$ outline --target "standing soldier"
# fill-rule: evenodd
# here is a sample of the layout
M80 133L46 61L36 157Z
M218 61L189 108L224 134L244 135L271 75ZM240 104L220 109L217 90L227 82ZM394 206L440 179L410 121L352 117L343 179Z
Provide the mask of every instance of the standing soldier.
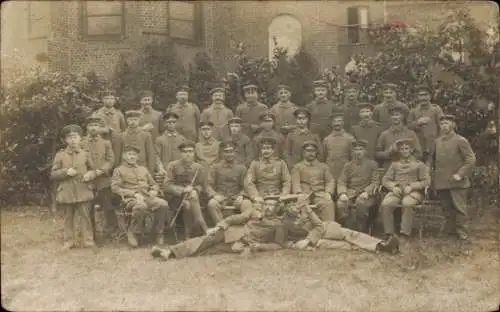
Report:
M308 110L304 108L299 108L294 111L294 115L296 119L296 128L289 133L285 140L284 149L284 158L287 163L288 168L293 168L293 166L302 160L303 143L307 141L313 141L317 142L319 150L318 151L318 159L323 159L323 154L321 141L317 134L313 133L309 130L309 126L310 114Z
M120 155L121 155L125 146L132 146L140 150L138 162L139 165L144 166L153 174L156 166L156 158L154 144L150 134L139 127L139 123L142 117L142 111L130 110L125 113L127 124L127 128L121 135L121 140Z
M233 142L229 141L220 144L222 160L209 169L207 194L210 199L207 208L214 222L219 223L224 217L222 211L225 206L233 206L243 214L249 215L253 208L251 201L244 197L244 183L246 171L246 167L242 164L237 163L235 155L236 146Z
M366 151L366 156L370 158L375 160L377 141L382 131L381 125L377 122L372 119L373 111L373 106L368 103L361 103L358 105L359 115L359 123L352 126L352 133L356 140L363 140L367 142Z
M339 110L343 111L345 115L344 123L344 127L347 132L352 133L352 126L358 124L360 118L359 113L359 104L358 100L359 92L359 86L354 83L347 83L343 89L344 94L343 95L344 102L342 107L339 107Z
M243 92L246 102L239 104L236 109L235 115L243 120L243 133L247 135L249 138L253 138L257 133L260 128L260 115L264 112L268 110L266 105L258 101L259 97L257 85L249 83L243 86Z
M198 138L198 134L197 131L199 126L200 118L200 111L197 105L188 101L189 93L189 87L184 85L179 88L176 94L177 102L171 105L167 110L168 111L176 113L179 117L177 124L177 128L178 132L188 139L196 142Z
M159 169L158 171L163 175L169 163L173 161L181 158L181 154L179 148L180 145L188 141L183 135L178 132L177 128L177 124L179 117L176 113L172 112L166 112L163 116L163 120L164 132L157 138L155 142L156 154L158 158L158 162L157 166Z
M228 126L224 141L232 141L235 145L236 161L248 167L251 161L255 160L255 150L254 145L251 139L246 135L242 131L242 119L238 117L232 117L228 122Z
M290 102L291 90L289 86L283 84L279 85L277 91L279 100L270 110L276 117L276 128L282 135L287 136L295 127L295 118L294 113L297 108L296 104Z
M245 186L246 194L251 198L253 202L261 204L264 196L273 195L286 195L290 194L291 180L290 174L286 164L284 161L275 157L275 150L276 140L271 137L268 138L264 137L259 142L260 158L251 162L245 179Z
M140 102L142 109L143 116L142 117L139 124L143 130L148 131L151 135L153 142L159 136L161 129L161 123L162 113L156 110L152 107L154 95L153 92L148 90L149 91L143 91L140 96Z
M116 94L114 90L110 89L106 89L103 93L102 101L104 106L96 110L94 114L102 116L108 129L113 132L120 133L125 130L126 124L124 116L122 112L114 107L116 103Z
M260 123L261 130L259 134L254 137L254 141L257 146L260 140L265 137L271 137L275 139L276 143L275 147L276 151L275 156L282 159L283 154L285 138L282 134L274 130L274 128L276 117L269 111L265 111L260 115L261 125Z
M391 163L393 161L397 160L399 150L395 142L399 139L410 138L414 140L414 144L413 150L417 159L421 159L422 153L418 138L414 132L403 125L403 110L397 107L393 107L389 110L391 118L391 126L382 132L377 140L376 157L380 165L387 169Z
M200 204L200 194L207 191L207 174L202 165L194 161L195 153L195 143L188 141L183 143L178 147L182 155L181 159L173 161L168 164L165 182L165 192L175 198L183 201L178 204L183 210L183 215L186 238L190 238L193 228L193 220L202 230L205 234L208 228L204 218Z
M383 87L383 102L375 106L373 113L373 119L381 124L384 131L392 125L391 120L390 109L396 107L401 111L403 117L402 122L404 125L409 112L409 109L407 105L397 100L396 96L396 92L397 86L391 83L386 83Z
M224 106L225 96L225 87L216 87L212 89L211 88L210 93L212 97L212 104L204 110L201 114L200 120L205 122L209 121L214 124L213 133L214 131L214 136L217 140L222 141L224 133L224 129L230 119L234 116L232 111Z
M399 139L396 144L402 159L393 162L382 179L382 185L389 191L385 196L380 206L384 228L384 232L387 236L394 235L394 212L400 205L402 214L401 219L400 234L404 247L409 248L409 239L411 232L415 206L423 201L425 188L430 185L429 169L425 164L412 156L415 142L415 139Z
M471 184L469 178L476 161L475 155L469 143L466 139L455 132L455 116L451 115L443 115L440 122L441 136L436 139L434 153L432 160L433 169L432 176L432 182L435 189L447 216L447 229L449 233L458 235L459 239L464 240L468 240L467 227L467 191Z
M321 220L326 221L335 221L335 208L332 199L335 189L335 182L326 164L321 162L317 158L320 145L315 141L306 141L303 145L304 160L293 167L291 177L292 181L291 185L293 194L308 194L312 192L314 193L314 204L316 204L318 208Z
M323 80L314 81L314 91L315 99L305 107L310 111L310 128L311 132L318 134L322 141L331 131L330 117L335 107L334 103L327 98L328 90L327 86L327 82Z
M110 141L102 138L99 132L100 128L104 126L104 120L100 117L91 117L87 119L87 136L83 138L82 143L83 149L88 152L92 161L92 165L90 169L94 171L96 176L94 183L96 196L94 202L94 211L93 211L96 236L96 240L100 241L104 233L110 234L115 230L117 223L112 204L112 195L110 187L111 183L110 179L114 165L114 155Z
M431 89L425 85L420 85L416 87L417 101L418 105L409 112L408 119L408 127L416 132L420 142L423 152L423 162L427 161L428 156L434 152L430 149L434 146L434 140L438 137L439 131L439 125L440 119L443 114L442 108L436 104L431 104Z
M323 149L325 154L324 158L335 180L337 181L345 164L350 160L351 148L351 144L355 141L354 137L344 130L344 113L333 113L332 124L333 130L323 141Z
M340 223L347 223L349 227L363 232L367 232L367 226L369 210L375 203L375 197L379 184L378 166L375 161L366 157L366 150L368 143L362 140L358 140L352 143L352 160L345 165L339 178L337 185L337 198L338 218ZM351 211L350 207L354 207L355 211Z
M195 144L195 151L196 161L202 164L207 169L217 162L219 158L219 148L220 142L213 137L213 126L214 126L212 122L200 122L200 141Z

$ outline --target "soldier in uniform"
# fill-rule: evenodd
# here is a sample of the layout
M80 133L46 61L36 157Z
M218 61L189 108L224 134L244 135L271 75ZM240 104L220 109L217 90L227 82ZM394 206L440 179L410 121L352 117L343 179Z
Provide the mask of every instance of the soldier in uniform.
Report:
M314 81L314 91L315 99L310 103L306 107L310 113L310 128L311 132L319 135L320 139L324 139L331 131L330 117L335 108L334 103L327 98L328 92L327 82L323 80Z
M468 240L467 227L467 193L470 186L470 177L476 161L475 155L467 139L459 135L455 131L455 117L452 115L443 115L440 121L441 136L435 140L435 144L434 153L432 158L432 182L446 214L447 220L447 231L462 240Z
M291 92L291 88L287 85L282 84L278 86L278 91L277 89L278 97L279 101L271 107L270 111L276 116L276 128L282 135L287 136L295 127L295 118L294 111L298 108L296 104L290 102Z
M347 163L350 159L351 145L355 140L353 136L344 130L344 114L339 112L332 115L332 131L323 141L323 146L325 162L329 167L334 179L338 179L345 163Z
M64 227L64 249L69 249L78 245L78 237L80 233L83 238L83 247L94 247L95 245L93 240L91 218L90 216L91 204L94 197L92 189L91 181L96 178L96 172L90 169L94 166L89 153L81 148L81 140L82 130L80 126L76 125L67 125L61 131L61 136L67 147L56 153L53 162L50 177L58 183L57 188L56 199L58 206L63 208L65 224Z
M220 245L230 245L231 251L235 253L248 254L248 252L257 252L281 249L285 247L283 227L281 218L277 216L279 209L278 203L279 201L279 196L269 196L264 198L264 205L262 211L252 210L252 214L240 214L230 216L221 221L213 228L209 229L207 235L190 239L164 249L159 248L155 246L150 254L154 257L164 260L185 258L199 255L213 247Z
M303 143L307 141L316 141L319 148L318 153L318 159L323 159L323 154L321 141L318 135L311 132L309 128L310 113L307 109L303 108L299 108L294 111L294 115L296 120L296 128L290 132L287 136L285 140L284 147L284 158L287 163L288 168L293 168L293 166L302 160Z
M381 124L383 130L389 128L392 124L390 110L395 107L401 111L403 117L402 124L405 124L409 111L409 107L404 103L397 100L397 96L396 92L397 86L392 83L387 83L383 85L383 102L375 106L373 113L373 119Z
M358 231L367 232L367 226L369 210L375 203L376 199L375 196L377 192L379 185L378 165L375 161L366 157L367 142L362 140L358 140L352 143L352 160L345 164L337 184L337 197L338 219L341 224L348 224L349 227ZM354 207L354 212L350 209Z
M207 169L217 162L219 158L219 148L220 142L213 137L213 126L214 126L212 122L200 122L200 141L195 144L195 151L196 161L202 164Z
M194 142L198 141L198 130L200 119L200 111L197 105L188 101L189 93L189 87L184 85L177 90L176 96L177 102L171 105L167 110L168 112L172 112L178 115L179 119L176 126L179 133L188 139Z
M177 160L181 158L181 154L179 150L179 146L189 140L182 135L182 134L178 132L177 124L179 117L176 113L172 112L166 112L163 116L163 124L165 129L163 133L156 139L155 143L156 153L158 158L158 162L157 166L161 174L165 174L165 169L171 161Z
M109 235L116 229L117 223L112 204L112 195L110 187L111 183L110 179L114 165L114 156L111 143L101 137L100 130L104 125L104 120L100 117L89 117L87 120L87 136L83 138L82 143L83 149L88 152L92 161L92 166L90 169L95 172L96 177L94 181L95 192L94 211L93 211L96 236L96 240L101 240L106 231Z
M420 85L416 87L417 101L418 105L409 112L407 123L409 128L414 131L415 131L420 141L423 152L423 162L427 161L428 156L434 152L430 149L434 146L434 140L439 136L439 125L440 119L443 114L442 108L436 104L431 104L431 97L432 93L430 88L425 85Z
M407 244L411 233L415 206L423 201L424 195L424 191L430 184L429 168L424 163L412 156L415 142L414 138L399 139L396 143L401 159L393 162L382 179L382 186L389 191L385 196L380 206L381 213L384 227L384 231L387 236L392 235L396 235L394 232L394 212L400 205L402 213L400 232L400 237L406 245Z
M114 107L116 103L116 94L114 90L110 89L106 89L103 93L102 98L103 106L94 112L95 115L99 115L103 117L106 125L109 130L116 133L120 133L124 131L126 127L126 124L124 116L122 112Z
M243 120L243 133L247 135L249 138L253 138L257 134L260 129L260 115L264 112L268 110L266 105L258 101L259 97L258 88L255 84L250 83L243 86L243 92L246 102L239 104L236 108L235 115Z
M314 193L314 204L316 204L318 208L320 218L324 221L335 221L335 207L332 199L335 189L335 182L331 174L328 166L317 159L320 145L315 141L306 141L303 145L304 160L293 167L291 177L292 183L291 181L292 192L295 194L305 194Z
M377 141L382 131L381 125L377 122L372 119L373 111L373 106L368 103L358 103L359 119L359 123L352 126L352 135L358 140L363 140L367 142L366 152L366 156L370 158L375 160Z
M251 162L245 179L245 189L246 193L254 203L262 203L262 197L270 195L286 195L290 193L291 179L289 171L285 162L275 156L275 150L276 140L271 137L264 137L259 142L260 158Z
M397 160L399 150L395 143L400 139L409 138L414 139L415 144L413 150L417 159L421 159L422 155L421 147L416 133L403 125L403 113L402 109L393 106L390 110L391 121L392 123L390 127L381 133L377 141L376 154L375 154L378 161L381 166L387 169L393 160Z
M224 138L224 129L231 118L234 117L233 112L224 105L225 99L225 87L216 87L211 89L210 93L212 97L212 104L204 110L201 114L200 120L205 122L209 121L214 124L214 137L221 142Z
M358 100L359 92L359 85L352 83L347 83L343 88L343 97L344 101L342 106L338 108L339 111L344 113L345 117L344 122L344 128L348 133L352 133L352 126L358 124L360 119L359 112L359 104Z
M231 141L235 144L236 148L236 158L237 162L245 165L245 167L249 166L250 162L255 159L255 150L254 145L252 141L246 134L242 133L242 119L238 117L232 117L228 122L227 131L224 137L224 141Z
M282 159L283 154L285 138L282 134L274 130L274 128L276 117L269 111L265 111L260 115L261 125L260 123L261 130L258 135L255 136L254 139L255 144L258 145L260 140L265 137L273 137L276 141L275 147L276 151L275 156Z
M124 147L122 164L114 170L111 183L111 190L122 198L126 205L131 208L132 214L130 224L127 233L128 242L132 247L136 247L140 244L137 239L137 235L144 234L144 230L143 226L146 217L149 213L154 215L154 233L156 237L156 243L161 245L164 241L163 233L168 210L168 203L164 200L158 197L159 188L147 168L138 164L140 149L130 145Z
M250 200L244 196L244 183L246 171L246 167L236 161L236 147L235 142L227 141L220 143L220 147L222 156L222 160L215 164L209 169L207 194L210 199L208 203L208 210L212 218L215 223L222 221L223 217L222 209L226 206L233 206L243 214L249 214L252 210L252 204Z
M140 102L142 109L143 114L139 124L144 131L148 131L151 135L153 142L159 136L161 129L161 125L162 113L156 110L152 107L154 95L152 91L147 90L142 92L140 96Z
M193 228L194 222L206 233L208 227L204 218L200 204L200 194L207 191L207 174L205 168L200 164L195 161L195 143L188 141L183 143L178 147L182 155L181 159L170 162L167 167L167 171L165 181L165 192L175 198L179 198L183 201L180 204L183 210L183 215L186 237L190 238Z

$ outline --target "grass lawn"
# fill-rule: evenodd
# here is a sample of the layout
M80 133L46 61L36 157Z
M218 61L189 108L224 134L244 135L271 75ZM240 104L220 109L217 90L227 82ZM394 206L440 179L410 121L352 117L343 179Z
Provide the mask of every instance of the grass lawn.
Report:
M219 254L166 262L160 262L150 257L148 247L131 250L124 245L110 245L95 251L87 249L61 251L62 219L43 210L35 212L1 211L1 277L2 305L9 310L33 311L38 310L176 310L319 311L489 311L497 309L500 301L498 231L500 223L490 210L482 215L473 217L472 245L460 245L453 239L445 237L438 239L424 238L419 244L417 251L418 269L410 272L401 269L401 256L379 255L360 251L326 250L300 252L288 250L253 255L247 258L232 254Z

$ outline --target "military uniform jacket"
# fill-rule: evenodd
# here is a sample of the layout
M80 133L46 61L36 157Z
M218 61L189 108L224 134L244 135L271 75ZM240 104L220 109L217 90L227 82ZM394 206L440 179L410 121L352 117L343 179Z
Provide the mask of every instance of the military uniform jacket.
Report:
M291 102L285 103L278 102L271 107L270 111L274 114L276 119L275 126L282 134L284 131L282 127L285 126L295 126L296 120L295 121L294 111L298 108L297 105Z
M154 173L155 168L156 164L156 157L154 145L151 136L148 132L138 129L126 129L121 135L122 139L121 141L122 145L120 154L122 154L124 146L131 146L135 147L140 150L138 162L139 165L147 167L150 172Z
M423 150L423 152L432 153L432 149L434 145L434 140L438 137L439 131L439 125L440 119L443 114L442 109L438 105L434 104L430 104L429 106L425 106L419 105L411 110L408 116L407 124L408 122L408 128L409 128L415 131L419 139L420 144ZM418 125L418 119L422 117L428 117L432 120L425 125Z
M113 108L102 107L97 110L96 110L94 114L97 115L101 116L104 120L106 126L112 129L112 131L119 132L123 132L126 128L126 124L125 119L123 113L119 110L113 107Z
M373 112L373 119L381 124L383 130L388 129L392 124L390 117L389 110L390 107L399 107L403 112L403 122L405 122L409 112L409 107L405 104L399 101L392 104L382 103L375 105Z
M382 179L382 185L389 189L397 185L404 188L404 187L409 186L414 190L422 190L430 185L430 178L428 166L413 157L393 162Z
M285 140L283 156L286 161L289 168L293 168L293 166L301 161L303 157L303 143L306 141L315 141L317 144L319 149L318 154L318 159L323 159L323 148L322 143L318 135L312 132L308 129L303 129L296 128L292 132L288 134Z
M232 111L223 105L218 105L212 104L202 112L200 117L200 121L211 121L214 125L213 130L213 134L215 138L219 141L223 139L224 129L228 122L234 115Z
M225 160L221 160L213 165L208 174L208 188L207 193L210 198L217 194L223 195L225 197L230 200L234 200L239 196L244 194L244 185L246 172L246 168L244 165L237 163L229 163Z
M204 165L208 168L217 162L219 157L219 146L220 142L212 137L211 139L207 141L202 139L195 144L195 151L196 157L198 162Z
M268 160L253 160L247 171L247 174L245 180L245 191L250 198L261 197L269 195L286 195L290 193L291 181L290 174L286 164L283 160L275 158Z
M223 140L229 140L233 142L236 146L235 154L236 152L236 158L239 163L244 164L247 168L250 164L256 157L257 151L251 139L246 135L242 133L230 135L228 131Z
M380 135L377 142L376 155L377 160L384 164L384 167L387 168L391 162L398 159L400 153L395 153L388 150L390 146L394 144L397 140L407 138L413 139L414 145L414 156L418 159L422 159L422 150L419 141L415 132L411 130L404 126L392 126L388 129L383 131Z
M333 132L329 135L323 140L323 147L325 155L325 162L329 167L334 178L337 180L344 166L350 159L351 149L351 145L355 140L353 136L348 133L344 131L338 132Z
M295 165L292 170L292 193L303 193L307 194L311 192L325 192L330 194L334 194L335 184L334 179L330 172L329 167L324 163L315 160L310 163L306 161L303 161Z
M165 187L166 192L175 196L179 196L182 195L183 190L186 186L190 185L196 172L198 171L196 178L192 184L193 187L199 194L207 189L207 174L205 170L201 164L195 162L191 163L187 163L181 159L169 162L166 170Z
M344 193L350 198L354 198L365 191L370 194L378 187L379 183L378 165L374 160L367 158L363 158L358 162L355 160L346 163L338 180L337 189L337 195Z
M53 161L51 172L51 179L56 180L58 184L57 186L56 201L60 204L70 204L89 201L93 199L93 186L91 182L87 183L83 181L83 176L94 166L88 152L82 149L73 151L68 148L58 151ZM67 170L73 168L79 173L73 177L67 176Z
M181 134L177 132L171 133L166 131L157 138L155 143L156 151L157 155L162 165L165 169L171 161L177 160L181 158L181 153L178 147L182 143L188 140Z
M242 127L243 125L243 133L252 138L256 134L256 130L260 125L260 115L268 110L268 106L260 102L254 104L250 104L246 102L240 104L236 107L235 114L237 117L241 118L243 122ZM254 128L256 129L252 129L252 125Z
M308 239L313 245L316 245L320 239L331 239L342 240L344 237L341 226L337 223L333 221L328 221L324 222L310 209L306 212L302 211L297 215L293 215L285 212L283 223L284 225L284 234L287 241L296 241L304 239Z
M177 129L180 133L191 141L196 142L198 138L198 132L200 117L200 111L197 105L189 102L184 104L176 103L172 104L167 111L173 112L177 114L179 118L177 122Z
M372 159L376 159L376 151L377 141L382 131L382 127L381 127L380 123L371 120L367 122L361 121L359 124L352 126L352 133L356 140L365 140L368 144L366 148L367 156Z
M143 114L139 124L141 126L151 123L154 127L150 132L153 142L159 135L161 130L161 126L162 114L161 112L154 109L150 109L152 110L146 112L145 110L142 110Z
M276 153L276 157L281 158L282 158L283 155L285 138L282 134L274 130L266 131L268 130L262 130L259 134L254 137L255 147L254 147L257 152L259 150L258 145L261 139L264 138L272 137L276 140L275 149Z
M149 191L158 191L158 187L150 173L146 167L137 164L131 165L124 162L124 163L115 169L111 181L111 188L112 192L122 197L131 197L138 193L147 196Z
M100 137L101 136L91 137L88 136L83 138L82 143L82 148L88 152L92 161L92 165L91 170L99 170L103 172L103 174L97 177L93 182L97 190L99 190L110 186L110 177L111 177L115 159L112 147L111 142Z
M331 131L331 115L334 111L336 107L332 101L328 100L322 101L314 100L306 106L311 115L310 120L310 128L311 132L318 134L321 139L325 138Z
M438 137L435 141L435 153L432 159L432 163L433 170L432 175L434 188L438 190L442 189L465 188L470 187L470 177L476 161L475 155L468 141L463 137L455 133L452 134ZM463 179L460 181L456 181L451 177L455 174L459 174Z
M344 105L344 115L345 113L344 122L344 128L347 132L352 133L353 129L353 126L358 124L360 121L358 102L356 101L348 104L347 101Z

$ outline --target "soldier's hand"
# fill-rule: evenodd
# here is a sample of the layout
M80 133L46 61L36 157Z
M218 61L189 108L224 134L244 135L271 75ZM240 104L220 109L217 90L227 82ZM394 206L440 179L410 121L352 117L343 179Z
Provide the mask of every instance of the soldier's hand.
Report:
M347 201L349 200L348 196L344 193L339 196L339 200L343 201Z
M304 239L299 241L294 244L295 248L300 249L305 249L308 245L309 247L310 241L308 239Z
M90 181L96 178L97 175L96 175L95 171L89 171L85 173L83 177L83 181L86 182Z
M429 122L429 118L427 117L421 117L417 120L418 124L423 125L427 124Z
M262 197L258 196L254 198L254 201L257 203L263 203L264 201Z
M402 194L403 190L400 187L396 186L394 187L393 187L391 191L397 196L403 195Z
M143 130L149 132L153 130L154 128L153 124L152 123L148 123L144 125L140 128Z
M158 195L158 191L154 190L152 190L148 192L149 196L153 197L157 197Z
M72 177L76 175L79 172L77 171L73 168L69 168L66 173L67 173L67 175Z
M190 193L195 189L190 185L189 185L185 187L183 191L183 193L191 194Z
M145 202L143 201L145 200L143 195L139 193L136 193L134 197L135 197L137 201L141 202Z
M220 229L222 228L217 226L212 228L207 229L206 234L206 235L210 236L215 235L218 231L222 230Z
M368 199L369 196L368 192L365 191L363 192L359 195L360 198L365 200Z
M408 195L409 194L412 192L412 188L410 186L406 186L404 189L404 194Z
M225 199L225 197L223 195L217 194L212 198L219 203L222 203Z
M462 176L459 175L459 174L455 174L452 176L455 181L461 181L463 179Z
M234 201L234 205L237 206L241 206L241 205L243 201L243 197L244 196L240 195L239 196L238 195Z

